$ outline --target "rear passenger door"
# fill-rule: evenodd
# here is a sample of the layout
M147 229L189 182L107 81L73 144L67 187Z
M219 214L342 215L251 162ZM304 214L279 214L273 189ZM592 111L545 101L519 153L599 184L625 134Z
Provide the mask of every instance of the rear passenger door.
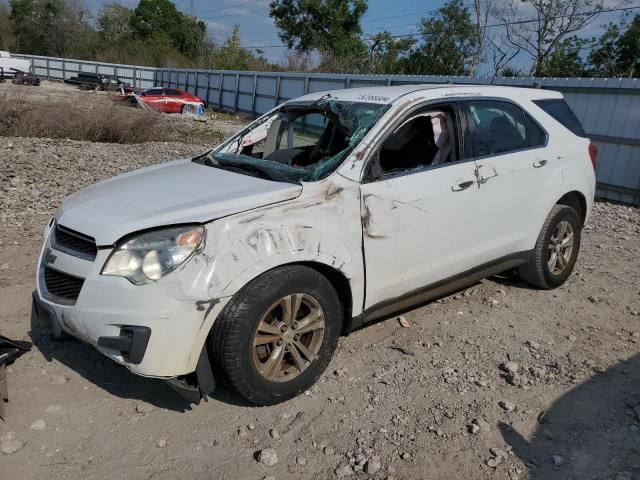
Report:
M479 189L478 220L483 227L477 229L478 237L473 239L482 249L480 261L491 261L515 253L531 249L531 210L545 190L544 185L553 167L554 162L546 148L547 134L538 123L518 105L505 100L470 100L463 102L468 128L465 134L465 147L476 160Z

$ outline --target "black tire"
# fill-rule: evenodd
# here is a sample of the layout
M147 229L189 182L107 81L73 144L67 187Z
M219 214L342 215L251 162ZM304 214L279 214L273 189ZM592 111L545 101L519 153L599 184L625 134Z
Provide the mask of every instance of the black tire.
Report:
M519 267L518 272L521 278L532 285L542 289L551 289L556 288L563 284L571 274L576 262L580 247L582 223L578 214L574 209L566 205L556 204L549 214L540 232L529 262ZM561 271L553 271L548 264L550 260L550 250L554 235L558 234L556 230L562 222L567 222L573 230L573 245L568 260L564 261L564 266Z
M315 270L306 266L292 265L271 270L249 283L238 292L225 308L214 324L209 339L209 348L216 371L223 370L231 385L249 402L259 405L270 405L279 403L294 397L311 387L317 380L327 367L337 346L343 323L343 310L338 296L331 284L325 277ZM261 375L254 362L253 340L263 315L280 299L299 292L315 299L320 306L324 317L324 333L316 357L305 369L290 380L282 381L271 381Z

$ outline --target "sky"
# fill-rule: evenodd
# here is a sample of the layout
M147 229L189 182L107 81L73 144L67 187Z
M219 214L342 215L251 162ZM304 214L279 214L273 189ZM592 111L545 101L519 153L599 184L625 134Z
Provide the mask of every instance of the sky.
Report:
M273 62L283 61L286 50L278 38L276 29L268 13L270 0L173 0L177 8L184 13L190 13L192 1L195 15L206 23L208 32L217 43L224 42L236 24L240 25L242 45L246 47L258 47L262 49L269 60ZM365 34L374 34L386 29L396 36L417 32L416 25L420 19L443 5L446 0L368 0L369 9L361 21ZM605 24L619 21L621 13L608 13L600 16L596 21L581 32L581 36L590 37L601 33ZM104 4L110 3L114 0L84 0L86 7L95 15ZM527 59L522 55L513 62L516 67L520 68L526 64ZM139 0L117 0L121 3L134 9ZM610 8L620 4L621 0L605 0L605 8ZM627 6L640 6L640 0L622 0L628 2ZM464 4L472 4L471 0L464 0Z

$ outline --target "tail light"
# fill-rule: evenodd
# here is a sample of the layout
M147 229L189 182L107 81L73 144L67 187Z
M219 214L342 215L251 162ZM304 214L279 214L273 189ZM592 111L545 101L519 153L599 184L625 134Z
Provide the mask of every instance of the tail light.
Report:
M588 147L588 151L593 168L595 170L597 166L597 159L598 149L596 145L592 143L590 143Z

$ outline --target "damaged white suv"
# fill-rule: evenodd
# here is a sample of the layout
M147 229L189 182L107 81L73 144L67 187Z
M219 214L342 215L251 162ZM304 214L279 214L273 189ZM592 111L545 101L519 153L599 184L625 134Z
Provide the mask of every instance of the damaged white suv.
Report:
M354 89L309 94L279 106L212 151L192 159L174 161L131 172L86 188L65 200L44 232L33 310L58 335L67 333L88 343L137 374L165 379L195 401L214 390L214 376L225 375L245 399L260 405L281 402L311 387L329 363L341 334L458 289L493 274L517 268L524 280L544 289L560 286L572 271L579 251L581 230L591 211L595 187L595 149L559 93L537 89L476 86L433 85Z

